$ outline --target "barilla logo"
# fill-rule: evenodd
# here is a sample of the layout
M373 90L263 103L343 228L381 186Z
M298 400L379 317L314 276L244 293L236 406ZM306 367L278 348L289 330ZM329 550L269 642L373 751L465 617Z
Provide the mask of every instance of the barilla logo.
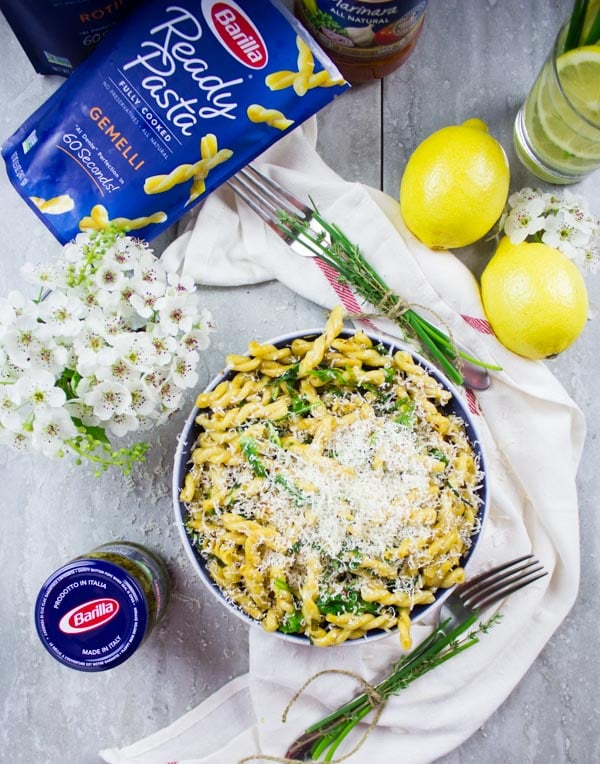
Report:
M268 51L265 43L261 35L250 18L237 4L231 1L202 0L202 11L206 20L214 35L225 49L239 62L249 68L257 70L264 68L268 61Z
M117 615L120 606L117 600L110 598L101 598L86 602L74 608L65 614L61 619L59 623L59 630L66 634L76 634L97 628L105 624Z

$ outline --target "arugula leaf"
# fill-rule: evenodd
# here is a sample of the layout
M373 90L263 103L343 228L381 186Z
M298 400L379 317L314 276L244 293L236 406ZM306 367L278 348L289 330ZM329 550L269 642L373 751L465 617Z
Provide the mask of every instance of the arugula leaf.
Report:
M267 434L268 440L274 444L278 447L281 447L281 440L279 434L279 432L273 423L269 419L265 423Z
M364 382L356 382L359 389L367 391L372 393L378 397L380 397L382 393L381 388L377 385L372 383Z
M348 590L339 595L328 597L318 598L316 602L322 613L327 614L339 615L345 613L350 612L359 614L364 613L369 613L374 614L378 612L378 604L365 601L357 591L353 590Z
M258 453L256 442L252 437L244 435L240 437L239 441L242 452L244 456L250 465L254 473L258 477L266 477L267 471L260 459Z
M449 463L447 456L439 449L435 448L429 449L429 454L445 464Z
M343 370L336 368L315 368L310 371L310 375L315 377L322 382L335 382L340 385L347 385L348 382L346 374Z
M270 380L268 384L272 386L278 386L283 383L294 386L297 381L299 368L299 363L296 363L288 368L284 373Z
M274 482L286 490L293 497L295 506L301 507L307 503L307 499L301 491L297 487L293 485L281 474L276 474Z
M296 415L301 416L309 412L317 406L321 405L321 402L310 403L306 398L299 396L295 396L290 407L290 413Z
M240 488L240 484L236 483L232 489L230 490L225 499L224 505L228 507L235 503L235 500Z
M395 422L403 426L411 428L415 425L415 411L416 405L410 397L407 396L396 401L395 409L400 413L394 419Z
M451 484L449 480L445 480L445 484L456 497L464 504L470 507L473 507L473 504L460 494L460 492Z
M293 613L287 614L279 626L279 631L286 634L302 632L303 630L303 618L300 610L295 610Z

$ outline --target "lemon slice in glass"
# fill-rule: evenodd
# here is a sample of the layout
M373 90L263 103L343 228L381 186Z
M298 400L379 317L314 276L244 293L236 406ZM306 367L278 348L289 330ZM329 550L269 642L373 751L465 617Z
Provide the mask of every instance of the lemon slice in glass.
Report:
M600 128L600 46L594 45L574 49L560 56L557 60L557 70L565 93L575 108L592 123Z
M590 159L596 162L600 159L600 46L587 46L569 51L558 58L556 64L562 90L562 94L548 69L544 83L540 83L536 110L544 135L548 154L554 154L554 160L559 159L560 154L573 167L581 165L582 170Z

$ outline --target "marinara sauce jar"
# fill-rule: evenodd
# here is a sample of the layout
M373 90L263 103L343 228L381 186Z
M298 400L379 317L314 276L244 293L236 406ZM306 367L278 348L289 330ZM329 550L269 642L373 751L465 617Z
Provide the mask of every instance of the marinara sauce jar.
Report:
M294 13L336 64L347 81L351 83L359 83L382 78L398 68L412 53L423 26L427 0L397 0L389 2L376 0L294 0Z
M125 541L116 541L99 546L87 554L76 558L55 571L42 585L35 604L35 621L38 634L46 650L63 665L82 671L91 672L107 670L124 662L140 647L163 616L170 594L170 578L164 562L151 551L140 545Z

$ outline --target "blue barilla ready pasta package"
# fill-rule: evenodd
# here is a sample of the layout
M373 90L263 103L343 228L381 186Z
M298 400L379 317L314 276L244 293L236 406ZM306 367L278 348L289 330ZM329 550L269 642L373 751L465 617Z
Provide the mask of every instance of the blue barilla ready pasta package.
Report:
M115 227L150 240L172 225L178 218L286 133L321 109L348 86L332 63L277 0L258 3L248 0L180 0L176 5L160 0L151 0L129 15L79 68L1 147L9 177L18 192L62 244L68 242L81 232Z

